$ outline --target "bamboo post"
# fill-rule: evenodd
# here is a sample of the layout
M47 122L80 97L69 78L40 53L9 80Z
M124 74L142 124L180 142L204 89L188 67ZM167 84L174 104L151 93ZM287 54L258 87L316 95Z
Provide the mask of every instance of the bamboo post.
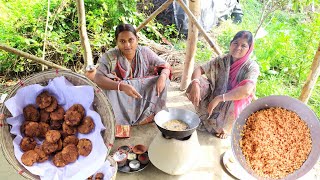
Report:
M136 30L137 32L139 31L148 23L160 13L168 7L173 1L174 0L168 0L164 3L155 11L143 22L141 22L143 23L139 25Z
M320 42L316 53L312 64L311 66L311 70L303 87L302 90L301 94L299 98L302 102L307 103L311 95L313 89L316 83L320 73Z
M45 30L43 44L42 59L45 59L46 48L47 34L48 29L48 25L50 14L50 0L48 0L47 5L48 6L47 9L47 14L46 21ZM42 71L46 69L48 69L48 67L43 65L42 66Z
M180 90L185 90L190 82L194 67L194 59L197 48L198 34L198 30L195 24L195 21L191 21L189 17L188 28L188 34L186 52L186 58L184 64L184 70L182 74L182 77L180 85ZM200 0L189 0L189 7L195 18L199 18L201 13L201 4Z
M81 45L84 51L83 55L84 59L84 68L93 67L93 64L92 53L89 40L87 35L86 24L85 13L84 0L78 0L76 1L78 14L79 32L81 43ZM93 70L95 69L91 69L89 70Z
M41 64L48 66L53 68L67 70L71 70L64 67L58 65L49 61L47 61L43 59L42 59L30 54L19 50L2 44L0 44L0 49L2 49L3 50L17 55L34 61Z
M196 25L200 32L204 37L216 54L221 55L222 53L218 47L217 49L217 46L210 38L200 24L198 23L196 18L188 8L182 0L177 0L177 1L180 5L186 14L187 14L189 18L189 23L190 21L190 20ZM192 2L194 1L189 1Z

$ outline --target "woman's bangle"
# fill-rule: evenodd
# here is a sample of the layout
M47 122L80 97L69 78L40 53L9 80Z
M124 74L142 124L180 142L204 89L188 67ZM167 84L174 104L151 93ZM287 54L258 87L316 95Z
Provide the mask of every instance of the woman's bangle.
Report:
M165 74L167 79L168 75L166 72L161 72L160 75Z
M225 94L222 94L222 97L224 103L225 101Z
M123 81L119 81L117 88L118 92L120 91L120 85L122 82Z
M196 84L197 82L200 86L200 80L197 78L196 78L192 80L191 83L195 82Z

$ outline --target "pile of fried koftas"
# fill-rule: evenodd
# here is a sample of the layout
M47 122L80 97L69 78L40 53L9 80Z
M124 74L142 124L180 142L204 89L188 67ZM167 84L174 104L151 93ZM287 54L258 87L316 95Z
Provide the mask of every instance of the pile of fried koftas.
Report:
M21 132L24 136L20 143L20 148L24 153L21 158L23 164L27 166L31 166L36 162L40 163L51 159L54 165L58 167L63 167L70 163L75 162L80 154L82 156L87 156L91 153L92 147L92 142L88 139L78 139L76 135L77 133L88 134L94 129L95 125L93 120L90 116L85 116L85 108L80 104L74 104L66 111L59 104L56 98L47 91L44 91L36 97L36 103L39 109L34 105L31 104L26 106L23 110L25 120L20 128ZM36 138L43 140L41 144L37 144Z

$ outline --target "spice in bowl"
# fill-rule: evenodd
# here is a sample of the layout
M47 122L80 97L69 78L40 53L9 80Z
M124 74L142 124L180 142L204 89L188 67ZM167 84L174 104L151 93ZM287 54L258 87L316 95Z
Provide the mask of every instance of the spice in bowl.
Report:
M122 150L122 151L130 153L129 152L131 151L131 147L127 145L122 145L124 146L120 146L118 149L118 150Z
M139 163L140 162L142 164L147 164L149 162L149 158L147 153L144 153L138 156Z
M128 157L128 153L120 150L118 151L116 151L113 156L114 159L117 163L119 167L124 166L126 163Z
M131 160L129 161L134 160L138 157L137 156L135 153L131 152L129 153L128 154L128 160Z
M137 144L139 145L135 145L132 149L132 150L134 153L139 155L145 153L147 151L147 147L141 144Z
M135 171L139 169L140 167L140 162L137 160L133 160L129 162L129 166L131 169Z

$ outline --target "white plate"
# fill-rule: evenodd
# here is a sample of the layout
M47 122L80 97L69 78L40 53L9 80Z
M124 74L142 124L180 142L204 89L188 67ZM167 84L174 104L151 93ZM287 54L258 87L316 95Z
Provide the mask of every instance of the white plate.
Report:
M229 173L238 179L252 179L248 174L241 166L236 160L233 154L231 149L230 149L226 151L223 156L223 164L225 168L226 168Z

